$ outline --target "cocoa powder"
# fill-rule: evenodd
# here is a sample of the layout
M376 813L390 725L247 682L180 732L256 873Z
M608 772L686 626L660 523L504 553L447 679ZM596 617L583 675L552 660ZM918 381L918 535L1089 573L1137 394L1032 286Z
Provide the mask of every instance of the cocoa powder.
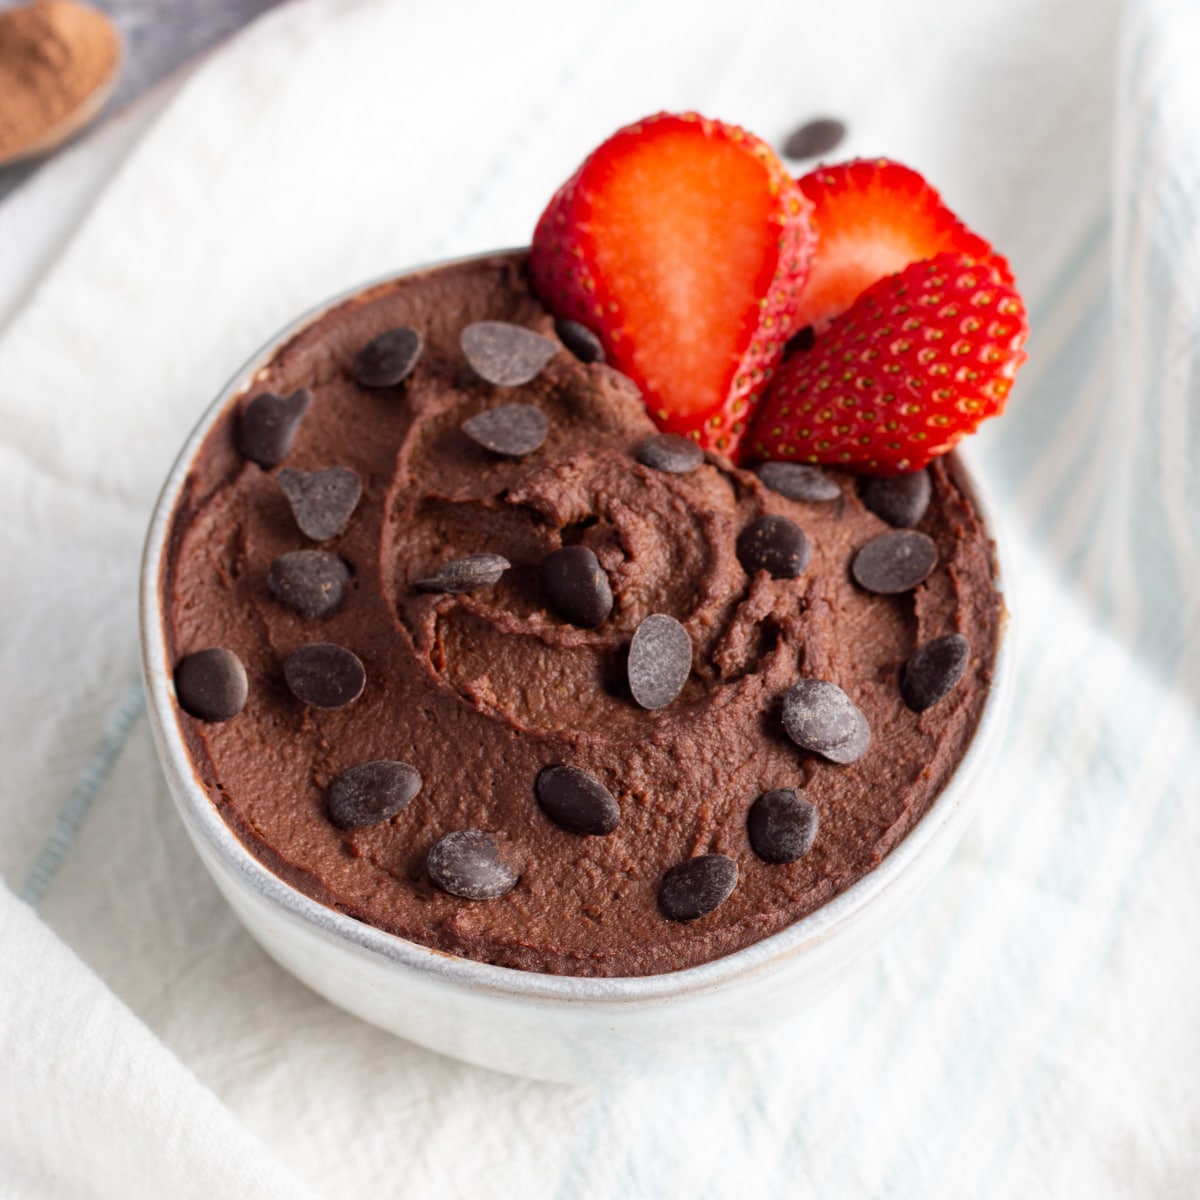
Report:
M48 148L68 134L86 117L89 100L112 78L120 56L120 41L112 22L101 12L70 0L36 0L31 4L0 12L0 161Z

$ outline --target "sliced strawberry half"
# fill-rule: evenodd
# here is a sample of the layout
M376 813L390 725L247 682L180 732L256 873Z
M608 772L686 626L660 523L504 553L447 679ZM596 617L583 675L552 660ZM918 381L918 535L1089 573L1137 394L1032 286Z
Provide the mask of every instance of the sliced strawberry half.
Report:
M602 340L609 361L642 389L649 412L661 428L694 437L704 447L733 454L790 334L814 239L809 220L810 205L771 149L741 128L690 114L659 114L621 130L595 150L553 198L538 222L529 259L534 285L552 313L584 324Z
M811 325L820 332L836 315L847 310L866 288L883 277L896 273L912 263L942 253L956 253L994 267L1005 284L1014 282L1007 263L985 240L967 228L943 202L938 193L918 173L894 161L880 158L820 167L799 179L799 187L814 206L813 220L820 240L796 316L795 329Z
M954 254L941 254L874 283L805 350L796 351L777 371L746 446L763 459L836 464L880 475L919 469L977 429L982 420L1002 412L1017 370L1023 361L1028 325L1023 300L995 265Z

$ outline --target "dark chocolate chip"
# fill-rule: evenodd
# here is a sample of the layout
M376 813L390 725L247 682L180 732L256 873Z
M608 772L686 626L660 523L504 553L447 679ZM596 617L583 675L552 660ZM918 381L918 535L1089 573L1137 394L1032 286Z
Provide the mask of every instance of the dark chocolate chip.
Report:
M551 606L561 618L584 628L595 628L607 618L613 608L613 596L607 575L593 550L580 545L573 545L552 552L543 559L540 568L542 585Z
M805 749L824 754L846 744L859 735L861 714L845 692L834 683L805 677L792 686L784 698L782 715L785 728L793 742Z
M538 775L535 787L537 796L543 810L554 823L570 832L583 835L606 835L612 833L619 823L620 813L617 802L609 790L595 776L579 768L567 765L555 765L543 769Z
M433 576L417 581L416 586L420 590L437 593L464 594L494 585L511 566L509 560L497 554L480 553L463 556L446 562L439 566Z
M803 124L792 131L784 142L783 153L786 157L796 160L808 159L825 155L834 149L843 141L847 131L845 123L835 118L817 118Z
M403 326L383 331L364 345L353 359L351 373L356 382L367 388L383 388L395 386L402 382L412 373L423 349L423 339L420 333L411 327Z
M500 858L499 847L491 834L477 830L460 830L444 836L430 850L427 860L427 869L435 884L452 895L471 900L485 900L497 898L512 890L519 880L518 872Z
M861 712L856 712L856 730L848 740L823 752L823 757L832 762L841 765L848 765L857 761L864 755L870 744L871 734L869 724Z
M892 476L871 476L860 478L858 485L859 497L866 508L892 526L899 528L912 528L919 522L929 505L932 488L928 470L922 469L915 472Z
M899 594L913 589L927 577L937 564L937 549L933 539L923 533L911 531L898 531L878 535L859 549L852 562L852 573L856 581L866 590L880 594Z
M658 434L645 439L636 447L635 456L639 462L648 467L670 474L686 474L696 469L704 460L704 452L694 440L677 434Z
M797 353L810 351L815 345L816 339L815 330L812 325L806 325L796 332L785 342L783 356L785 360Z
M764 485L779 494L796 501L823 502L839 499L842 493L838 483L825 471L819 467L806 464L779 461L762 463L755 469L755 473Z
M969 640L959 634L949 634L933 639L917 649L904 666L901 679L901 693L908 707L917 712L922 712L934 705L952 691L964 676L970 656Z
M657 710L671 703L681 692L691 671L693 647L686 629L674 618L665 614L652 614L643 619L634 635L630 646L627 668L628 680L635 701L644 709Z
M760 795L751 807L747 819L748 836L755 853L767 863L782 864L798 861L811 847L817 834L819 820L817 808L795 789L781 788Z
M362 495L362 484L356 472L344 467L332 467L311 472L287 468L280 471L276 478L291 506L297 525L306 536L318 542L339 536L345 529Z
M284 675L288 686L295 696L307 705L324 709L337 709L355 700L362 693L365 683L365 670L361 661L349 650L331 643L316 643L303 646L292 652L284 662Z
M544 441L549 427L545 414L538 408L529 404L515 403L479 412L462 423L462 429L473 441L494 453L512 457L524 456L538 449Z
M228 720L240 713L248 698L248 683L246 671L240 659L231 651L221 646L198 651L184 657L175 667L174 680L176 696L181 707L192 716L208 722L220 722Z
M802 529L787 518L767 514L750 523L738 537L736 547L738 558L748 575L753 575L760 570L766 570L775 578L791 578L801 575L811 559L811 547Z
M272 468L285 459L292 447L298 428L312 401L312 393L304 387L286 396L265 392L256 395L243 410L239 423L239 444L244 456L266 469Z
M566 319L560 319L555 321L555 331L565 347L580 361L587 364L605 361L605 353L601 342L592 331L580 323Z
M422 780L416 769L404 762L388 760L377 760L359 764L345 771L333 781L328 794L328 813L333 824L344 829L362 828L388 820L403 811L420 789Z
M670 869L663 878L658 897L659 906L664 916L671 920L682 922L692 921L714 911L724 903L733 891L738 881L738 869L735 860L723 854L715 853L695 857Z
M301 550L284 554L274 560L268 570L267 583L270 590L276 597L309 620L330 615L341 607L350 573L346 564L334 554L318 550Z
M534 379L560 348L556 343L522 326L500 321L481 321L469 325L461 331L460 344L468 362L477 375L493 385L509 387L522 385Z

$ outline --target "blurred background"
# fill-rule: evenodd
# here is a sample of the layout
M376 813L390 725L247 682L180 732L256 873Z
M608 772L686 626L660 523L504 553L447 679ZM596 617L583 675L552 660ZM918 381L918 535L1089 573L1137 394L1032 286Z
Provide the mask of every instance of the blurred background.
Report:
M124 55L113 90L96 119L97 123L122 111L157 85L170 78L178 69L209 50L257 16L278 4L281 0L95 0L90 6L110 18L124 45ZM37 155L33 160L0 167L0 200L42 166L47 155ZM0 14L23 6L9 3L0 6ZM0 57L4 55L5 41L0 33Z

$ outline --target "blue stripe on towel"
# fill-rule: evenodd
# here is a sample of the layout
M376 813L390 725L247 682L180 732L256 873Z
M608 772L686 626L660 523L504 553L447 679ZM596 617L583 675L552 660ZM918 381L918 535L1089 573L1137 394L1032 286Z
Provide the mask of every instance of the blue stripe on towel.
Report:
M98 793L108 778L125 747L134 728L146 710L142 685L139 681L131 684L111 715L104 737L83 769L73 790L60 812L54 828L19 893L19 898L35 908L39 904L51 882L60 869Z

